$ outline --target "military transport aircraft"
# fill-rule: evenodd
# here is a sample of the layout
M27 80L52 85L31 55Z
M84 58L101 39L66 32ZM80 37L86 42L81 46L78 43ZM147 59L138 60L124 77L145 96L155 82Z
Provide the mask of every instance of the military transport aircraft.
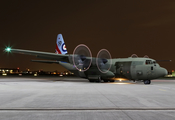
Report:
M96 57L92 57L91 51L90 50L86 45L82 44L79 45L74 49L73 54L67 54L67 50L64 42L62 34L58 34L56 42L56 52L54 53L28 50L16 49L12 49L9 47L6 48L5 51L8 52L24 54L33 55L37 57L38 58L45 59L47 60L32 60L33 62L50 63L54 63L62 65L64 67L78 76L89 80L89 82L113 82L116 80L126 80L139 81L143 81L145 85L146 84L150 84L152 80L167 75L167 70L164 68L160 67L158 63L156 63L156 60L146 57L148 56L142 57L137 57L137 55L132 55L131 57L127 58L118 58L112 59L110 54L108 50L104 49L101 49L98 53Z

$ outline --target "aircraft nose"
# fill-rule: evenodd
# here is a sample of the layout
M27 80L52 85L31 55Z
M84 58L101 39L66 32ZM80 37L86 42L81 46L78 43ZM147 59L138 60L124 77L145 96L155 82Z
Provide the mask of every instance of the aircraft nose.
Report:
M168 71L164 68L165 72L165 75L169 74L168 73Z
M165 68L161 68L161 76L163 77L168 74L168 72Z

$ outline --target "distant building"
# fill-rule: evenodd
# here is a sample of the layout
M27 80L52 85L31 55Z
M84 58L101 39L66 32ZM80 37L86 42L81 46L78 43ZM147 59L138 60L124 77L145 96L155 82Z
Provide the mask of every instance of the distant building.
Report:
M173 69L172 72L172 77L175 77L175 71Z
M0 74L6 73L9 74L18 74L19 72L19 68L0 68Z

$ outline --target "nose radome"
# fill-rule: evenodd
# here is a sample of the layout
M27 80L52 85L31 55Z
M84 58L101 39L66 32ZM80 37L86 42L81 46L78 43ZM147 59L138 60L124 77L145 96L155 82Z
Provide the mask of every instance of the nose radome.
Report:
M168 72L165 68L161 68L162 70L161 69L162 73L161 71L162 75L163 76L164 76L168 74Z
M168 73L168 71L164 68L165 75L169 74Z

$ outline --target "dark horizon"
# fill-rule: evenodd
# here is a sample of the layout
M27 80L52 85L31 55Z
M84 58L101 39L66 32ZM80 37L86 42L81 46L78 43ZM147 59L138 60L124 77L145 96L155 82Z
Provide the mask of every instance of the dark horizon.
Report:
M128 0L124 1L82 1L55 1L49 2L44 0L43 2L37 1L33 2L31 1L5 1L1 2L0 13L1 13L0 28L1 33L0 40L0 46L1 50L0 57L1 60L0 67L11 68L16 68L18 67L23 70L28 66L33 70L43 69L48 71L52 70L64 71L65 69L59 65L29 62L32 59L38 59L33 56L14 54L8 54L3 52L5 46L11 46L14 48L50 52L55 52L55 45L57 34L61 33L63 36L69 54L71 54L76 46L80 44L86 44L91 50L93 56L95 57L100 49L105 48L109 50L113 58L124 58L129 57L133 54L136 54L140 57L147 55L151 58L158 60L172 60L172 62L159 62L160 66L164 67L169 71L175 69L175 55L173 55L175 26L175 1L170 0L166 1L149 1L145 0L139 1L132 1Z

